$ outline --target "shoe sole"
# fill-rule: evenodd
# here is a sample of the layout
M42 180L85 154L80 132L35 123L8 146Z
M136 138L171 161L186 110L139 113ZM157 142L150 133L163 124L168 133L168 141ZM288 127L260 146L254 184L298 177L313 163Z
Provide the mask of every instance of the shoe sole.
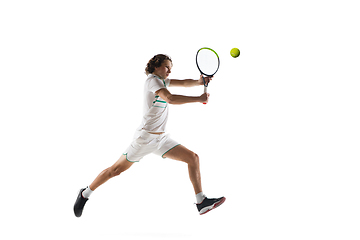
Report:
M200 212L200 216L201 215L205 214L214 209L218 207L224 203L226 199L224 196L219 202L215 203L212 205L208 207L202 209L202 211ZM203 211L205 212L202 212Z

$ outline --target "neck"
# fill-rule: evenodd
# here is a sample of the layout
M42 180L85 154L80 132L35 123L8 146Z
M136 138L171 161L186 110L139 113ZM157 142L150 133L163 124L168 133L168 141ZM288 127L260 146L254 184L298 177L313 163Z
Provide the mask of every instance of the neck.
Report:
M154 75L158 77L158 78L163 80L164 79L157 74L155 73L151 73Z

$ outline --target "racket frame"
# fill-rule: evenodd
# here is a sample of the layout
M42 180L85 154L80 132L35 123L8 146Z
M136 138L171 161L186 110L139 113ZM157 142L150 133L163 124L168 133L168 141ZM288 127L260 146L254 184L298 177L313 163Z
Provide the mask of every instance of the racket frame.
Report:
M196 64L199 70L202 75L205 75L209 77L213 77L217 72L219 68L220 64L220 59L217 53L213 49L206 47L202 47L204 48L200 48L197 52L196 57ZM197 58L200 51L204 49L206 49L212 51L217 57L218 61L218 65L216 71L212 74L210 75L203 72L202 71L199 66L198 62L198 58ZM202 76L204 87L204 93L207 93L208 82L206 85L204 76Z

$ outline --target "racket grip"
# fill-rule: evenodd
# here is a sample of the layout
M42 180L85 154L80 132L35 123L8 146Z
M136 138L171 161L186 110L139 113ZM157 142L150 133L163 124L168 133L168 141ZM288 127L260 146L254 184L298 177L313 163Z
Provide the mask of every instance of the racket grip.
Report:
M204 86L204 93L207 93L207 86ZM204 104L208 104L204 102L203 104L206 105Z

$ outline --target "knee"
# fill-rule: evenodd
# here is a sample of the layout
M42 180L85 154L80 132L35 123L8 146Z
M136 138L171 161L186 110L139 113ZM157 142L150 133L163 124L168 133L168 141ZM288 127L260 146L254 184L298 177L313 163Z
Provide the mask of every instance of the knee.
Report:
M189 164L192 165L199 165L199 157L196 153L192 153L190 158L189 161L190 159Z
M114 177L120 175L122 171L120 167L113 167L115 168L110 168L108 169L110 177Z

